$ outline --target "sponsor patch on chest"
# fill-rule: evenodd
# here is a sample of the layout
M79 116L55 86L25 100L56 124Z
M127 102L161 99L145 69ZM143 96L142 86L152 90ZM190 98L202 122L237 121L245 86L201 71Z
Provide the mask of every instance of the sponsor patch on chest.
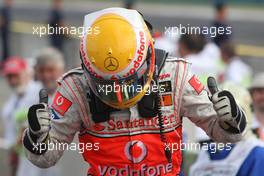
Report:
M160 93L165 93L172 92L172 85L171 81L160 81L159 84L160 89Z

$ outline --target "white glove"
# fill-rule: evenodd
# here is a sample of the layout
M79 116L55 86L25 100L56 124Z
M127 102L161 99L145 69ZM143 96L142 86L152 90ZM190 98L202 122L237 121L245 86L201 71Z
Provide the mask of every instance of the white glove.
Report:
M212 95L211 100L214 105L214 108L219 118L219 125L224 129L232 133L239 133L243 132L246 126L246 118L244 113L237 104L233 96L230 92L225 90L223 91L219 91L215 82L214 78L210 77L208 79L208 87Z
M48 136L47 135L50 129L50 118L48 109L48 105L46 103L42 103L40 104L34 105L30 107L28 114L28 120L29 126L30 136L34 138L33 136L37 137L37 141L33 141L36 142L40 142L44 141L44 138Z
M47 140L48 140L48 136L50 128L50 117L47 104L48 102L48 95L46 90L42 89L39 94L40 100L40 104L37 104L30 107L28 113L28 119L29 129L27 129L23 142L24 146L33 153L38 154L43 154L46 150L46 146L44 146ZM41 149L45 148L45 150Z

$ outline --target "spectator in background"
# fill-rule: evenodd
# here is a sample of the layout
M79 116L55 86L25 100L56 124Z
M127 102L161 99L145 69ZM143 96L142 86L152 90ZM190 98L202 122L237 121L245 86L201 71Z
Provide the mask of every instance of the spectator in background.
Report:
M134 5L136 0L124 0L124 7L128 9L133 9L134 7Z
M222 42L223 43L229 41L231 37L231 35L230 31L227 30L228 26L227 22L227 15L228 11L227 6L222 0L221 2L217 2L215 5L215 19L212 24L213 27L216 27L217 31L219 31L215 37L214 36L213 41L216 45L220 46Z
M36 62L35 69L36 79L42 83L43 87L43 88L47 89L49 96L51 96L52 97L56 90L58 85L57 83L57 79L61 76L63 75L65 67L63 56L60 51L54 48L45 48L40 52L36 58ZM49 98L50 101L53 98Z
M204 84L206 84L207 77L210 76L216 76L218 72L219 53L218 49L215 45L215 47L210 46L213 44L207 42L204 36L203 35L195 34L185 34L180 37L178 45L179 51L179 56L184 58L191 62L192 64L192 72L199 77L200 81Z
M24 111L28 109L31 105L37 102L37 92L33 91L39 86L30 80L29 71L28 66L25 60L19 57L12 57L8 58L3 67L3 74L5 77L9 86L13 90L12 94L5 104L2 111L2 115L5 129L4 134L5 132L5 138L6 144L10 150L10 159L9 157L11 168L11 175L14 176L16 175L17 170L19 162L18 161L18 149L20 145L21 147L20 140L20 129L17 128L16 119L17 114L24 110Z
M222 43L220 47L221 52L222 60L224 63L226 68L225 68L224 72L219 75L219 82L230 81L242 86L247 87L250 85L252 74L252 69L238 57L236 53L234 44L233 44L229 42L225 42L227 43Z
M197 34L182 34L179 41L180 48L179 46L179 52L181 57L184 57L189 56L193 54L197 54L201 51L202 51L206 43L206 40L203 35Z
M205 37L203 35L195 34L185 34L180 36L179 43L178 41L179 56L184 58L191 62L192 64L192 72L199 77L199 80L204 84L202 85L206 85L207 80L208 76L213 76L215 77L218 73L218 63L220 59L219 56L220 56L220 52L217 46L214 44L206 41ZM192 126L192 129L195 129L195 136L195 140L201 141L207 141L208 137L203 130L195 126ZM186 137L186 141L189 141L192 137L188 128L184 128L184 133ZM191 123L187 121L186 121L183 123ZM187 155L187 153L189 151L185 151Z
M64 22L62 10L62 0L53 0L52 3L53 3L52 6L51 17L50 15L49 25L55 29L59 29L59 27L63 27L64 26ZM64 34L59 34L55 32L51 35L50 34L51 45L56 48L60 50L61 51L63 50L64 36L65 38ZM59 31L63 31L61 30L56 30Z
M0 23L1 36L2 42L2 55L1 60L4 61L9 57L9 41L10 23L11 19L10 14L10 9L12 4L12 0L4 0L4 5L1 10Z
M201 150L195 163L191 166L190 171L190 176L205 176L209 175L226 176L262 176L263 174L264 150L263 146L264 146L263 142L257 139L255 135L253 135L251 130L252 124L252 114L250 106L251 102L250 96L247 90L230 82L225 82L222 88L231 92L234 96L236 98L237 102L246 114L248 123L247 126L248 129L242 140L235 144L228 144L210 143L207 151L205 147L205 149Z
M56 172L51 169L46 170L38 168L28 161L25 156L22 149L22 135L24 130L27 126L27 116L28 108L34 104L38 103L39 101L38 95L41 88L41 85L33 80L31 70L28 65L26 61L22 58L18 57L12 57L8 58L3 68L3 73L6 78L8 84L13 91L13 93L5 105L3 109L2 114L3 119L5 128L5 141L7 141L7 145L11 152L10 156L12 176L54 176Z
M155 48L164 50L169 53L170 56L175 56L176 58L178 51L178 41L180 36L179 34L165 33L163 34L159 31L155 31L153 34L153 38L155 39L155 43L154 44Z
M260 73L255 76L251 85L249 89L253 102L254 119L253 124L253 130L256 135L262 140L264 141L264 73Z

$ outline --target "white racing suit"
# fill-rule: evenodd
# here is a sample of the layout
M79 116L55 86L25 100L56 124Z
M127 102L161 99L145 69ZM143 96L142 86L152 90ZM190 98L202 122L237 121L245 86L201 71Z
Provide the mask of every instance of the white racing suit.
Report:
M161 109L163 114L165 135L172 153L172 163L168 162L164 154L163 145L160 138L160 129L157 117L151 118L143 118L139 116L137 105L128 109L111 113L110 120L100 123L96 123L92 120L87 97L88 86L81 68L74 69L65 74L59 82L60 85L54 98L53 103L50 107L52 119L49 135L49 142L54 144L65 143L71 143L75 134L79 131L80 144L88 145L84 151L83 156L85 161L89 163L88 175L160 175L175 176L180 172L181 158L181 154L180 145L182 137L182 117L187 117L194 123L205 131L214 140L220 142L235 142L241 139L242 134L232 134L222 129L218 123L218 118L211 102L202 84L194 77L190 71L190 63L184 60L168 57L166 60L159 77L159 84L164 84L166 89L161 95L163 101ZM44 168L52 166L59 160L63 153L63 149L58 149L48 150L41 155L36 155L31 152L31 145L26 142L28 136L25 132L24 142L28 159L37 166Z

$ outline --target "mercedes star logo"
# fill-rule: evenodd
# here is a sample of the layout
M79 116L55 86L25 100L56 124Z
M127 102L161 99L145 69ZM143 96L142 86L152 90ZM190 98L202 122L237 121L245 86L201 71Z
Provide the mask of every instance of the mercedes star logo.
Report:
M119 65L118 60L116 58L112 57L107 57L104 62L104 67L109 71L114 71L118 69Z

